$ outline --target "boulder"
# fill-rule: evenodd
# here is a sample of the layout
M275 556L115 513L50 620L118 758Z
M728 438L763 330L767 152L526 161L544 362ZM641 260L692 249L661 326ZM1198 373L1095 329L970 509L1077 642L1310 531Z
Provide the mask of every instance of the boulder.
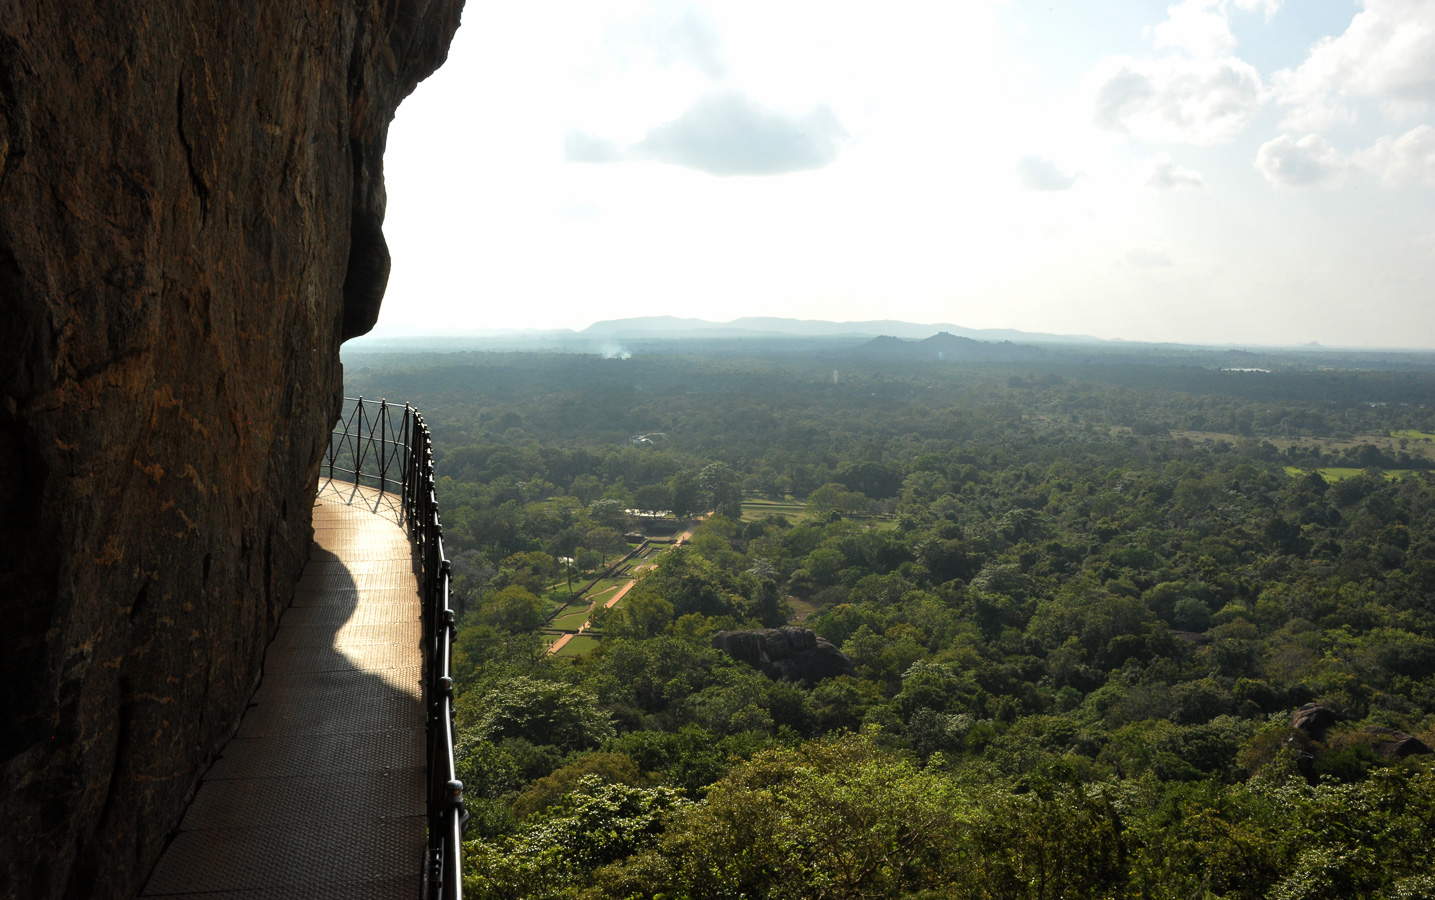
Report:
M1340 720L1340 716L1333 710L1314 703L1307 703L1299 708L1292 716L1290 723L1291 727L1316 740L1322 740L1327 731Z
M712 636L712 646L740 661L759 669L771 678L814 683L823 679L856 673L852 662L835 646L809 629L793 626L755 631L720 631Z
M1386 759L1399 759L1414 755L1426 755L1433 752L1423 741L1409 734L1380 726L1369 725L1361 729L1360 736L1373 752Z
M308 551L316 475L342 391L339 342L372 327L387 277L382 156L395 106L445 58L462 0L330 3L313 0L108 0L98 3L0 3L0 440L0 618L8 632L0 661L0 895L30 898L132 897L152 866L204 770L236 726L259 673L259 664Z

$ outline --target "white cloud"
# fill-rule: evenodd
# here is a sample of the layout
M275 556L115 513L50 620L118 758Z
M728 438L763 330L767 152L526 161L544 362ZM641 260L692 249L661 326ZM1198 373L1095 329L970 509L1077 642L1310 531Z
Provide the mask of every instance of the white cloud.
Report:
M670 4L660 8L658 15L648 21L648 41L663 63L668 65L680 61L691 65L713 80L721 79L726 73L727 67L716 27L703 11L688 5Z
M1054 161L1043 157L1025 156L1018 161L1017 170L1022 184L1028 189L1042 191L1062 191L1070 189L1080 177L1080 173L1067 172Z
M702 97L677 119L653 128L634 150L645 157L718 175L773 175L825 167L835 161L848 134L829 107L821 103L800 115L788 115L768 110L739 92L728 92Z
M1183 0L1167 8L1168 19L1153 29L1156 46L1182 50L1198 58L1214 58L1232 55L1237 43L1230 26L1232 11L1262 12L1267 22L1281 6L1281 0Z
M1435 186L1435 129L1428 125L1420 125L1397 138L1383 137L1372 147L1354 154L1352 159L1356 165L1376 175L1388 186L1418 185Z
M683 66L692 68L710 80L720 80L727 74L728 68L720 32L715 22L702 8L679 0L659 0L645 4L628 16L615 19L609 23L603 42L603 58L624 67L652 65L669 70Z
M1203 178L1199 172L1176 165L1168 154L1158 154L1148 162L1149 173L1146 182L1147 187L1158 192L1195 191L1204 190L1206 186Z
M627 146L578 130L570 130L564 139L564 157L568 162L593 163L652 160L720 176L741 175L776 175L822 168L834 162L848 135L832 110L822 103L801 114L787 114L768 109L738 91L727 91L702 96L678 117L650 129L642 140Z
M1140 60L1118 57L1106 60L1093 70L1095 114L1094 121L1099 128L1131 134L1146 140L1207 145L1230 139L1246 127L1262 103L1262 84L1257 70L1239 59L1194 60L1174 57L1160 60Z
M1234 6L1244 11L1260 12L1268 22L1283 5L1283 0L1234 0Z
M1161 251L1147 248L1134 248L1126 253L1126 262L1130 265L1137 268L1156 268L1173 267L1174 263L1170 256Z
M1364 96L1380 100L1390 114L1401 116L1424 112L1435 103L1435 4L1427 0L1364 0L1364 6L1341 36L1321 39L1298 68L1277 72L1272 81L1279 101L1292 108L1283 127L1319 128L1353 120L1355 112L1343 101Z
M1198 57L1215 57L1229 55L1237 44L1230 28L1225 3L1220 0L1186 0L1168 8L1168 19L1154 28L1156 46L1182 49Z
M577 129L570 129L564 137L563 150L564 159L569 162L592 163L602 163L622 161L627 155L625 150L617 142L596 136Z
M1318 135L1310 134L1296 141L1289 135L1282 135L1261 145L1256 156L1255 166L1272 185L1285 188L1334 187L1343 183L1349 166L1349 161Z

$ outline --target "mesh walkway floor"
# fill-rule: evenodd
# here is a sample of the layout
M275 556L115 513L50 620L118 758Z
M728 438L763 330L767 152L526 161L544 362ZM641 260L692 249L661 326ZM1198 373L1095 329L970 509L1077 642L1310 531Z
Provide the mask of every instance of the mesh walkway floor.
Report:
M213 900L267 900L271 898L413 898L417 895L426 839L424 721L420 693L421 642L419 589L397 496L344 483L321 481L314 511L315 541L291 606L283 614L277 636L266 650L263 679L237 732L203 780L177 834L157 864L141 896Z

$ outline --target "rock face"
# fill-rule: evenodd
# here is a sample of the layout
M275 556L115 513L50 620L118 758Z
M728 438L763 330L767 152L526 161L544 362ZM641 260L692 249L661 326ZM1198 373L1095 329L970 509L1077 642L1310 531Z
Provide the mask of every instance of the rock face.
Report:
M1315 740L1323 739L1327 731L1338 722L1340 717L1335 711L1314 703L1306 703L1293 713L1290 726Z
M1419 739L1407 733L1380 726L1370 725L1361 729L1360 736L1375 754L1386 759L1400 759L1414 755L1427 755L1432 753L1431 748Z
M813 683L829 677L855 674L853 664L837 647L805 628L786 626L781 628L752 631L720 631L712 636L712 646L740 661L756 667L772 678Z
M0 467L0 617L7 633L0 666L5 701L0 723L0 895L33 898L129 897L139 889L206 765L238 722L272 632L308 549L313 485L342 387L338 343L373 326L387 276L382 158L389 122L399 101L445 58L462 0L373 0L369 2L162 0L0 1Z

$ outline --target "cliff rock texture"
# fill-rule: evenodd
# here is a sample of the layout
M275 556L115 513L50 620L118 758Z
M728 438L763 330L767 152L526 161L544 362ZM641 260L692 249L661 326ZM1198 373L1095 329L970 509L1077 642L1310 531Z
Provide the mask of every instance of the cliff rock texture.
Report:
M759 669L771 678L812 683L831 677L856 674L851 660L835 646L809 629L793 626L785 626L781 628L752 631L719 631L712 636L711 642L713 647L740 661Z
M80 0L62 3L0 0L0 524L0 691L0 895L33 898L129 897L139 889L206 765L238 722L269 640L308 550L314 479L341 391L340 342L373 326L387 277L382 156L394 107L445 58L462 0Z

